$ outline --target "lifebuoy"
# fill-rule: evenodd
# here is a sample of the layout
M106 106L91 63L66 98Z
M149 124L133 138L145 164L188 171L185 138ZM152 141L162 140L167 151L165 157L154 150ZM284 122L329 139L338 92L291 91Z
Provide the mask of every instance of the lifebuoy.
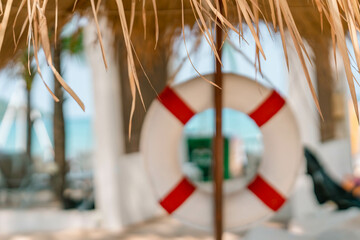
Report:
M224 107L230 108L245 113L255 121L263 134L264 151L263 158L256 175L247 187L240 191L224 196L224 225L227 230L242 228L271 216L275 212L279 210L289 196L298 173L302 157L302 153L299 134L294 116L285 101L276 91L266 88L247 78L231 74L224 74L223 97ZM179 157L179 147L184 125L196 114L212 107L213 86L199 78L197 78L173 87L167 87L152 104L148 111L143 127L141 139L141 151L144 155L146 166L153 188L161 206L170 214L186 222L204 229L212 229L212 195L199 189L182 173ZM213 76L207 76L209 80Z

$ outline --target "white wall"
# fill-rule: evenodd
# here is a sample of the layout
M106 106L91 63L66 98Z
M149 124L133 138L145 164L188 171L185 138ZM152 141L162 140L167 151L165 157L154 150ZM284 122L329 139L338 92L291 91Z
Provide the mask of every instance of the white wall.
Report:
M288 101L291 105L299 126L303 145L311 148L320 159L322 164L330 175L336 180L340 182L344 175L352 173L352 164L350 140L348 115L346 98L347 88L345 75L340 56L337 56L338 66L338 79L336 82L336 89L344 94L344 98L345 119L340 126L337 126L338 136L335 140L328 141L324 143L321 142L320 131L320 118L310 92L308 85L292 42L288 40L288 44L290 68L288 75L289 87ZM291 216L295 219L301 219L317 213L321 209L315 197L313 187L313 183L309 175L302 174L299 178L294 188L294 192L289 202L291 206ZM316 89L316 73L314 68L307 62L308 69ZM314 56L311 50L308 46L307 48L311 58ZM304 159L303 172L305 172L305 157ZM333 55L330 53L330 59L333 62ZM333 68L328 70L335 69L335 64L333 63Z
M15 210L13 209L0 211L0 235L6 235L23 233L46 232L66 230L91 229L99 228L100 217L98 211L85 211L81 212L77 210L69 210L65 211L57 209L51 209L31 209Z
M341 130L340 136L333 140L322 143L320 135L320 118L315 106L314 102L299 60L296 52L290 41L288 41L289 54L290 70L288 74L289 84L289 91L288 100L292 107L295 115L297 119L301 134L303 144L316 151L326 168L333 177L340 181L343 176L352 172L352 164L350 144L349 124L347 110L347 102L344 100L345 116L345 120L343 126L337 126L339 132ZM338 66L338 79L336 82L336 88L344 93L346 99L347 88L345 75L340 55L337 58ZM309 63L307 65L314 85L316 89L316 73L314 68ZM313 57L312 50L308 48L311 57ZM333 55L330 53L330 58L333 63ZM332 67L335 67L334 62ZM333 74L336 74L335 69Z
M94 166L96 205L100 212L102 221L101 226L106 229L116 231L122 230L127 225L143 221L152 217L159 215L161 212L156 202L147 179L145 170L142 163L141 154L135 154L125 155L124 152L122 120L121 113L122 111L119 66L114 45L114 36L104 21L101 21L101 28L106 56L109 67L106 72L103 62L99 45L97 41L96 29L93 24L86 28L86 50L91 68L93 72L95 107L94 121L95 141L95 149Z
M154 195L145 168L141 153L134 153L120 156L120 160L118 165L120 174L120 182L119 186L121 190L121 215L124 226L144 221L159 216L164 215L165 213L157 202Z

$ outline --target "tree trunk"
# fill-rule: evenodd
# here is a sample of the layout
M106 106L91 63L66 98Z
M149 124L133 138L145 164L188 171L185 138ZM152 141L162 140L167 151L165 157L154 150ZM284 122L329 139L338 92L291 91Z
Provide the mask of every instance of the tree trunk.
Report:
M322 37L318 37L311 41L309 43L313 50L314 54L314 60L316 71L316 75L318 94L319 103L321 108L324 120L320 119L320 131L321 141L324 142L335 139L335 121L333 111L333 104L334 82L334 78L333 74L331 70L330 55L330 48L331 44L329 40Z
M139 152L140 136L141 130L146 113L143 107L138 92L136 98L136 105L133 118L131 139L128 138L129 125L130 111L132 100L129 81L128 79L127 55L124 42L120 40L119 43L119 56L120 60L119 62L121 85L121 93L123 124L124 143L125 153ZM146 108L148 108L154 99L157 97L156 92L159 93L163 90L166 85L168 74L167 68L168 60L168 56L165 48L160 45L152 53L142 57L140 60L155 90L155 91L151 88L146 77L144 75L141 68L137 62L136 65L139 80L142 89L141 92Z
M32 141L32 130L31 111L31 89L27 88L27 104L26 115L27 123L26 128L27 133L26 138L26 154L28 163L29 165L32 161L31 151Z
M63 105L64 97L63 90L59 82L58 82L54 76L55 85L54 86L54 91L55 95L59 98L59 102L54 102L53 128L54 138L54 145L55 161L58 167L58 172L55 178L55 188L56 194L59 199L63 204L64 200L64 196L63 193L65 189L65 179L67 171L67 167L65 155L65 130L63 109ZM58 41L56 48L54 50L54 65L57 70L61 73L61 41Z

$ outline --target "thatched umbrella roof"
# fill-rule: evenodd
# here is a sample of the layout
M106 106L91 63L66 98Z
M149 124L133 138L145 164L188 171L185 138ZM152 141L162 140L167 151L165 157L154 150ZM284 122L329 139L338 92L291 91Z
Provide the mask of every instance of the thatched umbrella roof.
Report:
M212 28L215 24L219 24L225 31L232 30L242 35L242 24L247 24L257 44L257 54L265 57L259 39L258 25L259 21L264 21L271 28L281 34L286 60L287 56L284 31L287 30L292 38L318 109L320 110L305 62L307 55L302 38L308 39L327 38L333 42L333 46L338 48L342 56L353 101L357 113L357 105L350 62L346 46L345 32L349 30L355 51L355 56L359 67L360 61L360 51L356 34L360 27L360 8L358 0L200 0L115 0L111 1L91 0L8 0L1 6L4 11L0 28L0 67L5 66L17 53L13 50L24 48L28 44L33 45L36 51L42 46L45 52L49 64L58 79L64 87L83 108L82 102L57 73L56 69L52 67L50 45L56 38L56 33L73 15L74 11L94 17L96 23L98 15L108 17L115 33L124 39L128 55L129 75L131 90L134 96L139 89L135 65L134 51L141 42L142 50L138 53L150 55L155 45L170 45L174 37L180 35L186 25L191 27L196 26L194 33L204 35L212 49L215 50ZM222 15L218 9L218 1L223 1L225 11ZM16 49L13 38L13 31L19 44ZM102 45L100 29L99 30L99 41ZM22 28L24 32L21 36ZM106 55L104 61L106 65Z

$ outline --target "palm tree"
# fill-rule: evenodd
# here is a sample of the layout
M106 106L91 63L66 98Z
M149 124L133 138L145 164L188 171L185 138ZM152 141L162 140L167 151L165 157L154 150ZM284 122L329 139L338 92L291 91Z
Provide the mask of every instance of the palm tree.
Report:
M27 118L26 127L27 134L26 145L26 154L27 158L31 163L32 157L31 152L32 140L31 142L32 137L32 133L31 106L31 92L33 81L35 77L36 73L36 67L33 63L32 65L33 54L31 50L30 53L27 49L20 58L21 70L21 74L26 84L27 100L26 120ZM28 62L29 60L30 64L28 66Z
M55 162L58 167L58 172L56 178L55 188L56 194L59 199L64 206L64 191L66 187L66 175L69 169L66 162L65 139L66 139L65 132L65 125L63 108L64 98L64 93L62 88L59 82L54 77L55 81L54 90L55 95L59 98L59 102L54 102L53 128L54 138L54 144ZM84 50L83 41L83 32L81 28L76 31L76 32L69 36L60 38L54 48L54 65L59 72L62 73L62 58L64 53L65 53L71 56L78 56L82 54Z

